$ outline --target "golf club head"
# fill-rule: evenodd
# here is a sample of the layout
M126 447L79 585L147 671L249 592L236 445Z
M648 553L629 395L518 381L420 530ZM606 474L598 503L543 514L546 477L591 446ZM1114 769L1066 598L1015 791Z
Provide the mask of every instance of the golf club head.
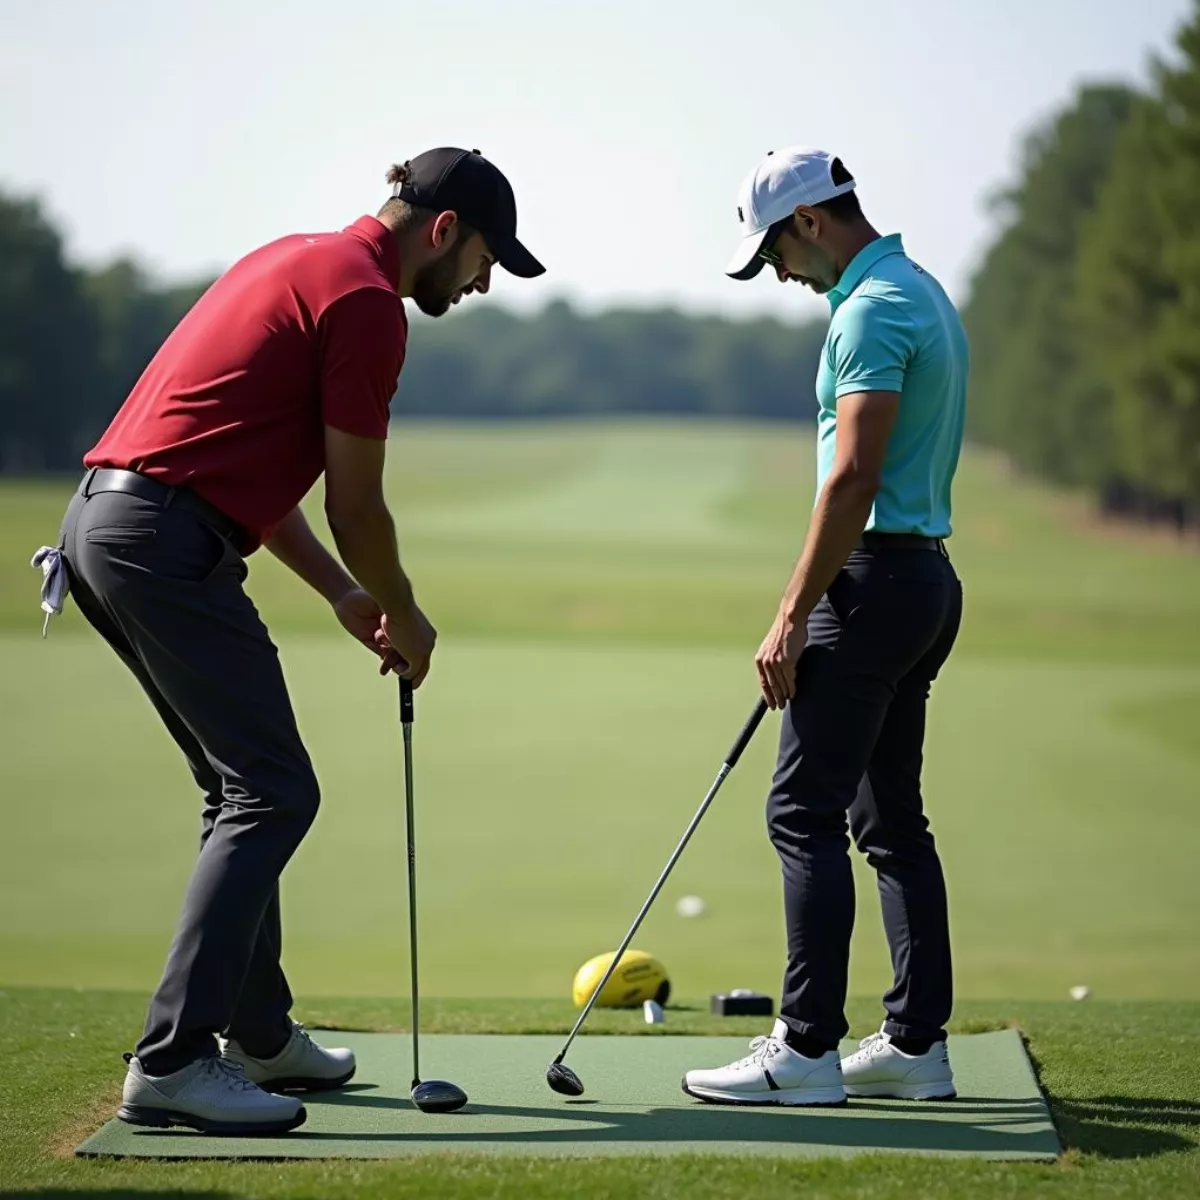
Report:
M546 1080L550 1088L557 1093L573 1097L582 1095L585 1089L578 1075L570 1068L560 1062L555 1062L547 1069Z
M420 1111L428 1113L441 1113L457 1111L468 1103L468 1095L455 1084L441 1080L427 1080L415 1084L411 1091L411 1100Z

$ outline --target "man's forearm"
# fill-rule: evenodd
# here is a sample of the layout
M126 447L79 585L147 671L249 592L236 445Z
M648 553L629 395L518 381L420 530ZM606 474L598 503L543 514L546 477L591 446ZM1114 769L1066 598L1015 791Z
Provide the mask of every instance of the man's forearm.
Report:
M866 526L877 491L877 484L851 475L835 476L827 482L818 499L804 548L784 595L780 611L798 623L805 620L832 583L858 542Z
M316 537L300 509L296 508L285 518L265 544L270 552L332 604L358 585L337 560Z
M414 602L412 587L400 564L393 521L385 506L381 506L354 513L352 518L329 516L330 527L344 563L363 588L372 595L385 613L396 615L411 607Z

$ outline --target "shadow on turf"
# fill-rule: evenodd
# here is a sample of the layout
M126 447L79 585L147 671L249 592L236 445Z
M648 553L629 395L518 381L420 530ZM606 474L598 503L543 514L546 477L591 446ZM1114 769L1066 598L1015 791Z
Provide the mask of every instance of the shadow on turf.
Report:
M465 1113L528 1120L571 1121L571 1128L456 1133L454 1115L430 1119L428 1132L346 1133L317 1133L300 1130L287 1135L287 1143L407 1143L432 1141L466 1150L476 1143L512 1142L529 1145L568 1143L601 1145L613 1142L689 1142L700 1148L707 1143L738 1142L745 1144L799 1143L807 1139L818 1145L916 1152L986 1154L1028 1151L1030 1134L1007 1128L1043 1120L1044 1112L1039 1102L968 1100L941 1103L928 1118L908 1116L893 1122L880 1119L864 1120L844 1110L766 1110L704 1105L622 1112L609 1105L604 1111L592 1112L562 1106L540 1107L471 1104ZM311 1099L313 1104L410 1110L412 1104L405 1098L368 1094L369 1084L352 1093ZM897 1110L881 1102L859 1102L850 1111L875 1113L880 1117ZM940 1121L934 1112L974 1114L977 1123ZM199 1135L178 1131L171 1135L185 1140Z
M1052 1098L1051 1103L1057 1126L1068 1145L1083 1152L1109 1158L1128 1158L1143 1157L1195 1148L1195 1141L1165 1126L1200 1129L1200 1102L1182 1098L1140 1098L1109 1096L1097 1096L1079 1099Z

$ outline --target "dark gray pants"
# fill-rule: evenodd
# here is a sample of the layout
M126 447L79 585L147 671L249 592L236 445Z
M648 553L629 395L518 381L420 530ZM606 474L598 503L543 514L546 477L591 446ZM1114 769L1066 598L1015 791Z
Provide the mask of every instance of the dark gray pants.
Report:
M789 957L780 1014L792 1030L832 1049L848 1030L844 1010L855 896L848 850L848 829L876 872L895 981L884 999L888 1034L911 1038L941 1038L952 1007L952 985L946 890L940 862L923 808L920 784L927 701L931 684L953 647L962 614L962 588L948 559L942 553L918 549L856 550L810 618L807 645L798 665L796 695L784 712L776 771L768 802L768 831L782 862Z
M62 541L73 602L135 675L185 757L204 797L200 850L160 984L153 997L137 1055L149 1074L167 1074L216 1049L215 1034L228 1032L252 1053L274 1053L286 1038L292 998L280 962L279 876L317 814L318 785L297 729L275 646L243 586L247 571L242 557L226 539L189 511L124 494L75 495L64 519Z

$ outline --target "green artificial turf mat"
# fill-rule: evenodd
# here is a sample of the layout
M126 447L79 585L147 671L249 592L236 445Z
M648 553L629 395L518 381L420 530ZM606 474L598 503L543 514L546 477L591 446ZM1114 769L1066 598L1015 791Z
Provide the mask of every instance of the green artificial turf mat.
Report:
M422 1040L424 1076L448 1078L469 1090L470 1104L458 1114L428 1115L415 1110L409 1099L410 1043L404 1035L348 1033L324 1036L323 1042L349 1045L360 1059L357 1077L344 1091L307 1098L308 1123L290 1134L269 1138L220 1138L185 1130L147 1131L112 1120L76 1149L83 1156L178 1158L384 1158L451 1151L532 1156L731 1154L783 1157L809 1157L886 1151L994 1159L1053 1159L1061 1148L1018 1032L1007 1031L949 1039L959 1099L935 1104L859 1099L840 1109L755 1109L700 1104L681 1093L680 1079L687 1068L719 1065L745 1054L746 1040L726 1037L583 1037L574 1046L568 1060L584 1081L586 1095L573 1101L550 1092L543 1071L561 1046L561 1038L541 1036L433 1035Z

